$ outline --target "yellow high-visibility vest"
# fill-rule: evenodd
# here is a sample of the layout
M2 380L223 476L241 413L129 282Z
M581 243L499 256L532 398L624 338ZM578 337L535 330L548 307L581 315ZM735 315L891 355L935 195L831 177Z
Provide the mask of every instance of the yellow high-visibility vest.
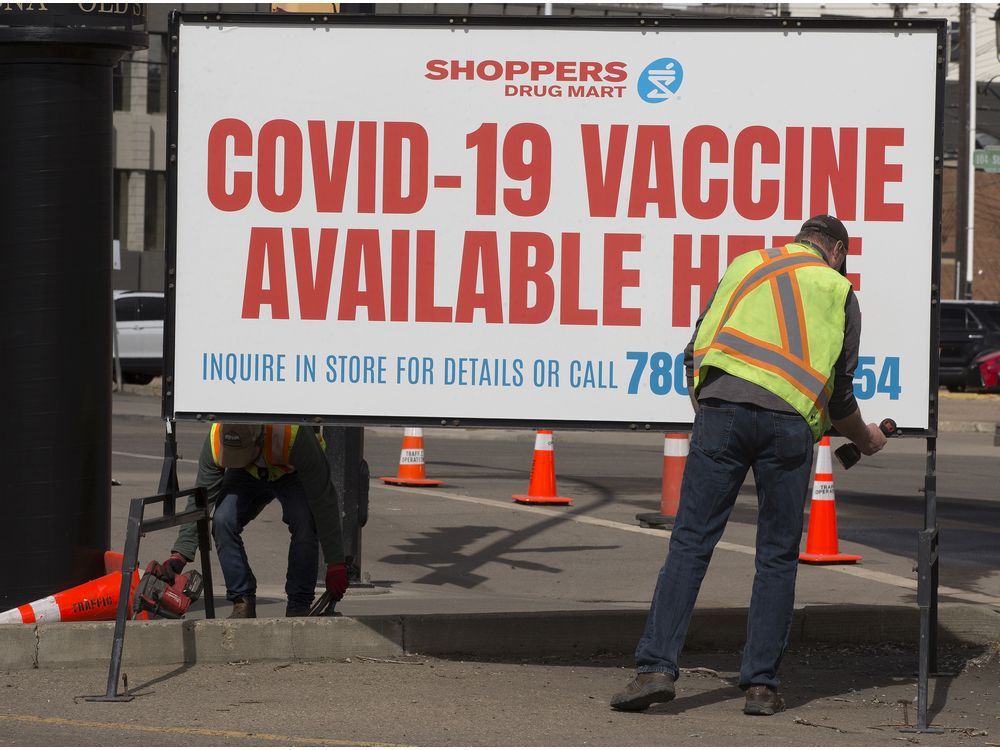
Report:
M694 360L696 396L710 368L714 367L763 387L786 401L807 421L816 441L831 427L827 406L833 389L833 369L843 347L845 316L844 305L851 286L849 281L828 265L818 251L804 244L792 243L784 247L745 253L734 260L721 280L712 304L702 321L695 342Z

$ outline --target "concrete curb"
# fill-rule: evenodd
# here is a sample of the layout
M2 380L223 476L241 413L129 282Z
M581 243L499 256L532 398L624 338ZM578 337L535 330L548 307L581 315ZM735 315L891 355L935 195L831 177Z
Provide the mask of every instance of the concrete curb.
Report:
M941 421L938 426L939 432L966 432L987 433L991 434L995 433L996 427L996 422L976 422L954 421Z
M126 631L124 666L280 660L289 661L341 660L351 657L396 657L409 653L437 656L464 655L492 658L537 659L547 657L577 657L608 653L631 654L645 624L646 612L632 609L459 615L419 615L318 618L262 618L255 620L204 620L131 622ZM0 670L107 665L110 659L114 622L0 625ZM792 643L918 643L919 613L916 607L872 607L860 605L807 606L795 612L791 636ZM1000 609L966 604L939 605L939 641L982 646L1000 641ZM688 651L740 649L745 639L746 609L705 609L694 612L687 643Z

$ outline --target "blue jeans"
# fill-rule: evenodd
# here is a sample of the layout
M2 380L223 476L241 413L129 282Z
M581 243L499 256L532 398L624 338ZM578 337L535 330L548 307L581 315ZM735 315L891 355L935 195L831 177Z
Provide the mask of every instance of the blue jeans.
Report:
M665 562L659 574L644 633L636 650L637 672L665 672L677 677L679 658L697 596L714 549L722 535L741 486L749 469L753 468L758 498L755 573L739 681L742 689L752 685L765 685L777 689L779 682L776 675L787 644L792 619L799 550L813 451L813 437L803 417L714 399L705 400L696 416L681 488L681 498Z
M242 530L276 497L282 505L282 521L288 526L291 536L289 547L285 589L290 607L307 608L312 605L318 572L318 537L314 519L300 478L294 473L288 474L273 482L257 479L244 470L228 469L225 473L213 517L213 533L227 589L227 599L232 601L241 596L256 596L257 583L249 564L241 535Z

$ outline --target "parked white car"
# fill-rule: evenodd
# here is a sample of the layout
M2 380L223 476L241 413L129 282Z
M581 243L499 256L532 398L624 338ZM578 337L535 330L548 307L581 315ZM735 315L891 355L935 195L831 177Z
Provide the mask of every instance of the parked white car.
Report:
M164 296L162 292L115 291L113 297L123 382L145 384L163 373L163 324L165 312Z

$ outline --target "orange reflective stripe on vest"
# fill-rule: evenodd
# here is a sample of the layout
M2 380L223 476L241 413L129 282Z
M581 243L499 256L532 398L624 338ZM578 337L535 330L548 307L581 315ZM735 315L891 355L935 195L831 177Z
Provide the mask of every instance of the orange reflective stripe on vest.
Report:
M213 459L216 465L220 465L221 445L221 423L213 423L210 432L210 440Z
M291 471L289 459L293 438L293 430L292 425L284 424L267 424L264 428L263 450L265 462L269 465L287 472Z

